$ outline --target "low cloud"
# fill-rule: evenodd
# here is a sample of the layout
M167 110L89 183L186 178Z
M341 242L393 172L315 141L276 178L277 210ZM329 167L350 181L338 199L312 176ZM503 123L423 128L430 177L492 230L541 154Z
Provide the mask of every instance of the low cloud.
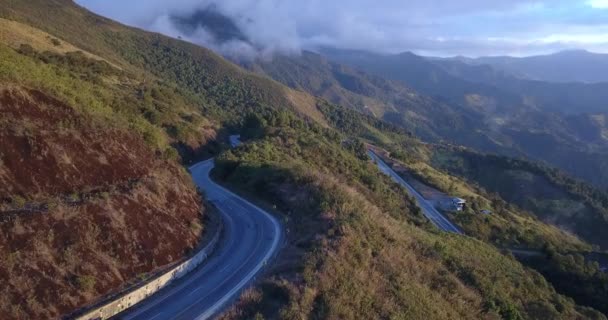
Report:
M400 0L373 1L369 0L318 0L300 1L278 0L140 0L121 1L117 0L75 0L80 4L100 14L127 24L185 39L234 57L270 56L274 53L296 53L303 49L313 49L320 46L388 52L412 51L432 55L467 55L471 56L505 54L524 55L554 51L568 48L584 48L608 52L608 41L587 41L584 39L607 39L605 31L608 27L608 10L603 10L602 1L541 0L515 0L511 1L495 0L464 0L460 1L444 0L414 0L405 2ZM247 41L235 39L228 41L216 39L212 31L202 27L186 33L175 25L174 17L186 17L211 6L220 13L230 18L246 37Z

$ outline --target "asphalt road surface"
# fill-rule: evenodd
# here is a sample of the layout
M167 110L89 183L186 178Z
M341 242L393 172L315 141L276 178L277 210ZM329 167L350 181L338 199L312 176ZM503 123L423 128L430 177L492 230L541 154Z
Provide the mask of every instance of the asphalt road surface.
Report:
M117 319L161 320L166 319L208 319L222 311L228 304L236 299L243 288L250 284L278 250L282 234L281 226L274 217L243 199L211 181L209 174L214 165L213 159L197 164L189 169L196 184L205 194L208 200L218 208L222 216L224 224L224 231L218 247L211 258L200 267L171 286L117 317Z
M372 151L370 150L368 154L383 173L389 176L396 182L405 187L409 194L414 197L418 205L421 209L424 215L435 225L440 229L444 231L459 234L463 234L459 229L446 218L430 203L418 192L402 178L379 157Z

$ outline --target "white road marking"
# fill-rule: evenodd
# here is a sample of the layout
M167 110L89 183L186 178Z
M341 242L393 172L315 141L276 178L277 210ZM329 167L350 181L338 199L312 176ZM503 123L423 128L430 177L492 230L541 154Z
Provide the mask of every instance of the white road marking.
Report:
M212 293L223 285L235 276L240 270L243 267L253 258L255 253L259 248L262 242L263 241L258 241L255 247L248 256L242 263L242 265L238 268L231 274L229 276L225 277L223 281L214 288L210 290L208 295L201 297L196 301L188 307L181 312L171 318L173 319L177 319L181 317L184 313L188 312L191 308L199 303L208 297ZM234 288L218 302L214 305L208 310L204 313L196 318L197 320L202 319L207 319L218 311L214 308L220 309L223 305L223 300L225 297L227 302L234 294L238 292L243 281L247 280L249 278L245 278ZM251 272L248 276L252 276Z
M189 296L192 295L198 291L202 289L202 287L198 287L198 288L192 291L189 295Z
M271 245L256 265L246 276L241 279L239 283L223 296L216 300L214 304L203 313L199 315L196 319L207 319L215 314L241 290L248 284L267 263L277 250L282 236L282 230L279 221L271 215L255 206L244 199L212 181L209 177L209 173L214 166L213 159L199 163L189 168L195 182L201 190L205 190L202 186L206 187L206 195L208 200L213 202L217 201L216 206L228 225L233 225L232 217L225 212L226 209L238 215L257 213L268 220L272 225L272 231L269 231L273 237ZM211 295L213 291L217 289L235 276L250 260L254 259L255 254L266 239L263 234L258 234L259 238L255 245L255 247L242 265L229 275L215 288L211 290L204 296L198 299L193 306ZM159 300L151 300L153 304L144 305L140 309L135 311L134 314L126 315L125 319L131 319L137 317L147 310L158 306L166 299L183 289L189 282L186 281L161 296ZM173 318L178 318L190 309L187 308L176 315L172 315ZM228 201L232 197L238 199L240 203L236 201ZM228 241L231 243L235 242L234 236ZM200 289L200 287L192 292L188 295L190 295ZM230 266L226 266L221 272L225 271ZM155 317L160 316L159 312Z
M149 319L150 320L152 320L160 316L161 314L162 316L162 312L159 313Z
M230 265L228 265L226 266L220 270L220 273L222 273L227 269L232 266Z

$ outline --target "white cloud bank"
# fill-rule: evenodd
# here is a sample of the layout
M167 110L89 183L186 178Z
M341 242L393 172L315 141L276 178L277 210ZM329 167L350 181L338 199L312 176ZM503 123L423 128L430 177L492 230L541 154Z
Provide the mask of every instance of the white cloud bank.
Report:
M280 0L132 0L128 1L112 0L75 0L80 4L101 15L132 25L176 37L181 36L190 41L208 46L225 54L268 54L276 51L285 52L296 52L302 49L322 46L390 52L409 51L433 55L467 55L471 56L505 54L524 55L554 51L569 48L584 48L608 53L608 9L608 0L575 1L569 0L459 0L381 0L310 0L306 1ZM171 21L170 16L177 15L184 16L213 4L223 14L231 18L243 31L252 45L237 41L218 44L209 33L202 29L188 36L181 34Z

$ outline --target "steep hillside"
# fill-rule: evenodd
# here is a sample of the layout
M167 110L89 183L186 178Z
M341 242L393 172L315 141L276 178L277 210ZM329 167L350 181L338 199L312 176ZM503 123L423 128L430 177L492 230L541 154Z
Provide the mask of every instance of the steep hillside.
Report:
M481 154L462 148L433 147L431 163L436 167L449 172L465 180L468 185L479 186L482 193L489 192L529 212L545 222L577 235L593 244L596 249L606 249L606 237L602 234L608 220L608 195L570 178L558 171L538 164L498 156ZM562 242L546 244L532 251L527 248L521 258L523 262L540 272L562 293L571 297L578 303L594 307L605 313L608 311L604 302L608 296L608 275L603 271L605 266L592 257L598 254L589 253L589 248L578 249ZM479 200L474 200L471 204L479 211ZM471 217L461 216L458 221L470 221Z
M585 185L568 177L556 170L552 170L546 167L521 160L515 160L497 156L480 154L466 149L456 148L435 148L432 158L432 163L438 167L468 179L478 184L489 192L497 193L506 200L534 213L542 220L578 234L582 238L605 249L608 248L608 239L601 233L608 225L608 195Z
M0 276L1 290L0 309L5 319L55 318L70 312L122 287L141 276L177 261L197 245L203 228L201 201L184 171L173 163L156 158L153 150L137 135L124 130L100 127L64 103L40 91L4 84L0 90L0 236Z
M459 130L445 126L443 120L430 127L440 139L456 144L465 145L480 150L542 161L563 169L575 176L586 180L598 186L607 187L608 181L604 169L607 165L608 142L604 123L596 120L605 118L605 84L556 84L518 79L506 73L495 70L487 66L471 66L459 61L427 59L408 53L390 56L355 51L323 50L325 54L332 60L359 68L372 74L404 83L423 94L434 96L437 100L444 101L445 109L457 110L457 114L467 114L453 119L467 129ZM408 118L408 111L400 110L396 123L409 127L410 122L402 120ZM476 134L463 134L463 132L473 132ZM428 140L428 136L420 136ZM437 142L437 138L429 141Z
M317 96L322 97L335 104L346 106L394 124L400 125L418 136L428 140L435 141L455 132L464 140L472 141L484 141L483 135L470 129L479 121L479 115L475 113L469 113L465 110L451 106L421 94L400 83L367 74L344 65L328 61L324 56L310 52L303 52L301 56L275 56L271 61L261 60L251 63L245 63L246 67L261 74L265 74L282 83L295 89L305 91Z
M202 115L189 96L177 89L177 85L142 76L144 72L100 52L94 54L65 39L64 34L52 34L21 22L0 19L0 199L0 289L1 293L0 310L4 319L54 319L70 313L180 260L198 245L205 228L205 208L186 172L177 164L178 156L171 144L182 150L198 150L215 136L216 126ZM0 11L29 15L38 5L19 9L20 2L2 2ZM47 6L72 10L73 4L46 2Z
M0 0L0 16L10 32L0 43L0 78L8 103L2 105L3 145L16 151L2 155L1 177L8 186L2 208L10 215L1 223L2 285L4 296L0 311L10 319L53 318L73 310L137 278L138 274L156 270L181 258L195 244L206 227L200 216L200 200L177 161L190 162L205 154L218 153L218 167L213 177L282 215L289 243L266 279L234 311L234 317L253 318L257 312L269 317L354 319L359 318L414 318L525 319L605 319L604 315L562 295L539 274L501 251L499 244L539 247L562 243L573 249L589 248L587 244L514 209L489 221L479 220L468 229L488 231L466 238L440 233L427 222L403 189L382 175L367 158L364 142L372 142L403 156L424 156L428 149L401 127L327 102L246 71L203 48L174 39L125 27L87 12L67 0L35 0L26 2ZM235 150L224 150L217 140L229 132L240 132L247 144ZM512 236L507 233L517 226L526 227ZM19 169L23 166L33 173L30 178ZM493 228L499 222L505 223L505 228Z
M496 156L485 156L484 160L474 158L475 154L467 149L417 143L415 139L404 139L398 128L374 125L383 134L384 140L372 139L372 143L383 148L373 147L378 154L384 154L385 161L422 193L427 189L434 193L441 192L466 199L468 203L464 212L445 214L468 235L501 248L515 249L515 253L524 251L523 262L543 274L561 293L573 298L579 304L593 307L604 312L608 312L603 302L608 295L608 278L592 257L598 254L590 253L592 246L576 238L575 234L597 245L605 241L603 233L589 224L595 224L601 226L605 224L606 193L574 180L554 169L549 169L542 165ZM330 105L321 109L332 124L350 137L357 136L367 140L370 135L368 128L377 120L370 116L364 116L357 112ZM531 184L524 181L510 181L499 178L521 170L544 177L546 184ZM521 207L519 202L511 197L527 198L531 203L552 204L544 207ZM579 224L580 228L554 223L555 219ZM589 208L582 213L576 206L559 206L574 203ZM499 189L483 189L487 182ZM540 217L554 226L548 226L541 222ZM455 149L470 156L457 155ZM480 171L485 180L478 180ZM502 163L498 168L489 164ZM555 192L543 192L548 187ZM481 214L486 209L490 214ZM537 210L530 213L525 210ZM580 225L588 224L588 228Z
M438 233L426 223L405 191L380 174L358 149L343 143L343 136L314 134L315 129L298 126L297 130L275 125L261 127L263 133L236 150L226 153L219 158L216 177L236 189L259 198L267 205L283 213L289 230L288 246L270 278L244 295L239 303L224 315L224 319L257 317L294 319L309 318L352 319L368 318L447 319L451 318L468 319L547 319L579 319L604 317L586 308L574 307L560 296L536 273L524 267L511 257L502 255L492 246L478 240ZM567 240L564 236L555 243Z

